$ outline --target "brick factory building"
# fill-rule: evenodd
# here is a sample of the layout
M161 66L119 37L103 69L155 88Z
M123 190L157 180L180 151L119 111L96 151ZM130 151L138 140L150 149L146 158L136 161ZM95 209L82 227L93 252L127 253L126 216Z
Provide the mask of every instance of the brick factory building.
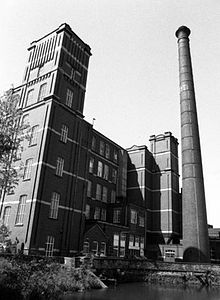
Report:
M10 229L12 242L17 240L19 248L23 249L24 253L51 256L72 256L76 254L91 252L95 255L110 256L182 257L179 251L182 228L181 198L179 192L178 153L178 142L170 132L150 137L151 152L146 146L134 146L126 150L93 128L93 125L84 120L83 112L89 61L91 55L90 48L71 29L67 24L62 24L60 27L38 40L33 42L29 48L29 56L22 85L13 90L20 96L20 106L23 111L23 122L28 121L32 130L32 139L26 142L20 158L24 165L24 174L17 187L4 197L2 196L0 204L0 218Z

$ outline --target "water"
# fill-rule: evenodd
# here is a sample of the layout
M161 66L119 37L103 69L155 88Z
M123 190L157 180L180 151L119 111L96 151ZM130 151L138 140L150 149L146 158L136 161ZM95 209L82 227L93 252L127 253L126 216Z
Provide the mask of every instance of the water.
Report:
M143 283L129 283L127 284L121 284L116 287L109 287L108 289L94 290L88 291L67 296L63 297L63 300L137 300L200 300L220 300L220 288L192 287L167 287L164 285L151 284Z

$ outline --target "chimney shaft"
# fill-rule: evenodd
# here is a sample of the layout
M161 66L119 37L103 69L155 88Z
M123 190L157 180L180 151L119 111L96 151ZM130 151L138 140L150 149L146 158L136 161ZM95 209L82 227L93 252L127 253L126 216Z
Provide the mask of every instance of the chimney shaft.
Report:
M195 96L189 41L190 29L182 25L176 32L176 36L178 39L179 63L180 100L181 116L181 135L182 157L182 200L183 206L182 210L183 216L183 237L184 255L183 257L185 261L202 262L207 262L210 260L209 247L208 231L206 209L203 174L201 154L199 132Z

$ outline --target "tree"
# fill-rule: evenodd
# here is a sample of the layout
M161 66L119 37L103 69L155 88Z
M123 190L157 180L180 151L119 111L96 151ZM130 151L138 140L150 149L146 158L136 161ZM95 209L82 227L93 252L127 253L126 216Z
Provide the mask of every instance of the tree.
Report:
M0 226L0 242L4 244L6 241L7 240L9 240L9 235L10 237L11 231L10 232L9 227L2 223Z
M12 88L9 91L5 92L3 96L0 97L0 188L3 193L7 192L18 184L21 173L21 164L16 163L20 155L23 150L23 141L30 138L30 129L29 124L23 122L22 117L23 113L19 106L19 96L14 93Z

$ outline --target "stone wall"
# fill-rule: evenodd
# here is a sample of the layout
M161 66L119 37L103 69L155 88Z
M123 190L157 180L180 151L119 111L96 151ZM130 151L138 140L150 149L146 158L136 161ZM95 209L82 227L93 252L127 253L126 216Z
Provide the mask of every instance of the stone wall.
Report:
M200 263L188 263L176 262L174 263L158 261L152 261L140 259L127 259L105 258L94 258L93 264L97 274L105 274L105 276L116 278L120 281L137 281L160 282L176 284L191 284L214 285L220 285L220 265L216 265Z

